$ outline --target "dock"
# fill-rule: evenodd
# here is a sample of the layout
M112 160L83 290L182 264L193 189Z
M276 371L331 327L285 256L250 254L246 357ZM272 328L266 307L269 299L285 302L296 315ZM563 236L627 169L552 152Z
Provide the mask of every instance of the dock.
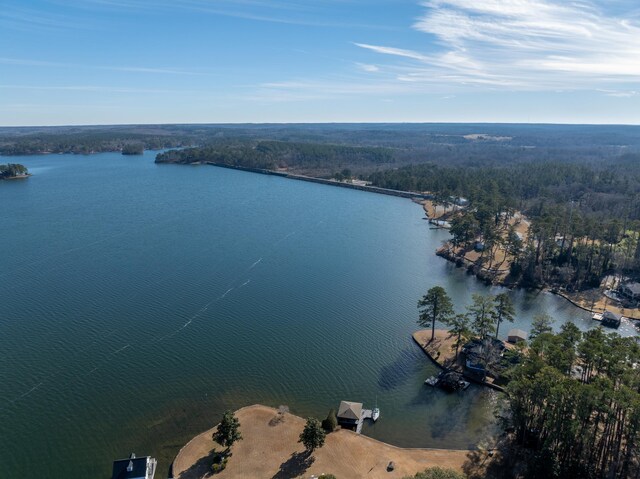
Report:
M368 409L362 409L361 415L359 420L358 420L356 428L356 432L357 434L361 434L362 429L363 425L365 419L372 419L372 410Z

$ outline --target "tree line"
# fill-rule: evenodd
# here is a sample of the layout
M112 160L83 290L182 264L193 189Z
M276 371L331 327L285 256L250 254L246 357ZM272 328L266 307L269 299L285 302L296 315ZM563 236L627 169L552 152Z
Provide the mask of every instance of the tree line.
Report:
M264 169L291 168L321 171L328 173L347 165L388 164L393 162L393 156L391 150L384 148L363 147L327 144L272 141L231 141L218 143L209 146L179 150L171 150L157 155L156 162L189 163L201 162Z
M445 289L440 286L433 286L418 302L419 315L418 324L424 327L430 327L432 331L431 340L435 339L435 323L439 322L451 328L449 332L457 338L456 345L463 340L469 338L472 333L483 341L492 335L498 339L500 325L505 321L513 322L515 317L515 309L508 293L504 292L494 296L477 294L472 294L472 304L467 307L465 313L455 314L453 304Z
M57 154L87 154L103 152L120 151L140 148L135 145L141 145L145 149L150 149L154 150L180 147L193 144L193 140L186 136L168 136L104 131L61 134L46 133L15 137L0 137L0 155L13 156L33 155L46 153Z

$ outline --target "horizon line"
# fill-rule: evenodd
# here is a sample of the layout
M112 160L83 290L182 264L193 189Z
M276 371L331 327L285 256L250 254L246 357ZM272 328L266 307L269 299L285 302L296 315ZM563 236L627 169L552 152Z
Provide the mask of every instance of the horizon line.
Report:
M312 126L317 125L509 125L532 126L619 126L640 127L640 123L592 123L586 122L582 123L562 122L518 122L464 121L349 121L301 122L252 122L174 122L152 123L85 123L22 125L0 125L0 129L21 128L60 128L83 127L121 127L144 126L238 126L246 125L251 126L306 125Z

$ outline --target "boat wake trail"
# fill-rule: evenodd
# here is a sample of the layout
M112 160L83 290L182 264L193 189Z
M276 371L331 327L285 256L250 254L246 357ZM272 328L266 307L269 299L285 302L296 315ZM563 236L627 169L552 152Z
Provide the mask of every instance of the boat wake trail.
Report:
M188 318L186 322L182 326L175 330L160 337L153 340L152 343L159 342L163 341L169 338L178 333L187 327L196 319L208 310L209 306L213 303L224 297L230 290L222 296L216 299L209 302L204 306L198 310L195 314Z
M249 271L250 270L257 266L263 259L261 256L260 258L249 267Z
M278 245L297 233L297 231L293 231L289 233L275 243L274 246L278 246Z
M115 355L128 348L132 345L128 344L123 347L113 352L112 355Z
M12 404L26 397L39 388L44 383L40 382L29 390L21 395L12 400L8 401Z
M182 326L182 327L175 331L174 333L180 331L190 325L193 321L194 320L208 310L209 306L214 302L212 301L208 303L187 320Z
M240 287L243 287L249 284L251 280L249 279L243 283Z
M21 400L25 398L37 390L47 382L51 382L55 377L59 375L63 368L59 368L57 371L53 372L45 377L40 382L24 393L17 397L11 400L7 400L9 404L12 405ZM131 344L126 344L126 345L114 351L105 359L101 365L103 365L110 361L115 356L125 350L131 347ZM85 377L90 375L99 369L99 366L96 366L88 372L84 374L81 374L77 377ZM5 408L0 408L0 412L4 411L8 407L3 407Z

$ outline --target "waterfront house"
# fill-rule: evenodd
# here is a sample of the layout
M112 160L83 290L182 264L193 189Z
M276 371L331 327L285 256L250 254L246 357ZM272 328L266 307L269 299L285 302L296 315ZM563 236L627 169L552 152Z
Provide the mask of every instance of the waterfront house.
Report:
M362 413L363 404L361 403L346 401L341 401L338 411L337 416L337 420L339 425L343 427L350 428L358 427L356 426L360 420Z
M462 349L465 361L465 371L472 374L485 375L487 371L486 365L495 362L503 353L505 346L503 342L494 338L488 338L483 341L479 339L474 339L466 344Z
M156 459L149 456L143 457L137 457L133 452L128 459L117 460L113 462L112 479L153 479L155 474L157 463Z
M508 333L507 338L508 342L512 343L516 343L526 341L528 336L526 332L520 329L511 329Z
M463 207L467 207L469 204L469 200L463 197L455 197L451 196L450 199L457 206Z
M607 327L618 328L621 323L621 316L610 311L605 311L602 316L602 325Z
M640 283L636 282L630 282L621 285L618 290L619 294L631 301L640 301Z

